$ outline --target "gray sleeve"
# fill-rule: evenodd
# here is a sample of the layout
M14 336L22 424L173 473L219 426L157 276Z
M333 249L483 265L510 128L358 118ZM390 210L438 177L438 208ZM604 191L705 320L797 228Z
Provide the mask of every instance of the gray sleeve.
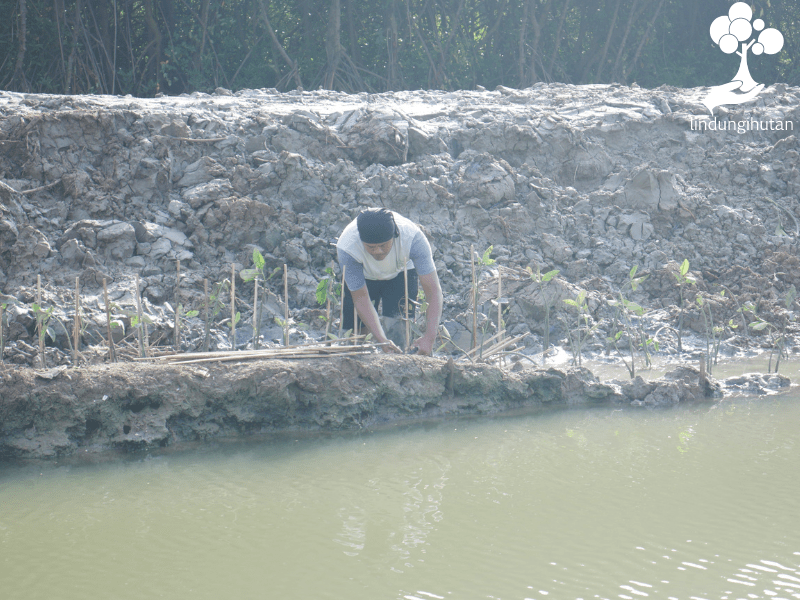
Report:
M338 248L337 251L339 263L342 268L346 267L345 274L345 281L349 290L352 292L360 289L366 285L366 281L363 272L363 265L348 253Z
M420 231L414 237L411 246L409 256L413 263L418 275L426 275L435 271L435 266L433 260L431 247L425 235Z

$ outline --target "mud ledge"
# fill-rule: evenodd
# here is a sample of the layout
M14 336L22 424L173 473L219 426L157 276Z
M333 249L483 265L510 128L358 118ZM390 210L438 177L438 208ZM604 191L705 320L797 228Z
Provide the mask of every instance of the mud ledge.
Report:
M325 360L269 360L207 365L202 367L159 364L111 364L72 369L62 367L43 372L21 367L4 371L0 385L0 460L61 458L77 454L148 450L185 443L286 431L327 431L359 429L386 423L452 415L487 415L515 409L554 406L637 404L653 405L702 400L714 395L720 387L714 382L701 383L696 370L683 368L654 383L644 381L601 383L586 369L531 369L514 372L485 364L461 365L448 360L422 357L377 355L357 358L342 357Z

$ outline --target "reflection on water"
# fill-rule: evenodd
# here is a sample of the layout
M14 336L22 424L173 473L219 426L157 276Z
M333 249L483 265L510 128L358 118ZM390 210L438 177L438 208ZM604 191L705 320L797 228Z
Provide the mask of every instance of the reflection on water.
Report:
M167 598L349 598L631 599L636 598L800 598L800 530L797 525L800 482L797 476L800 406L797 395L727 401L718 405L661 410L578 410L486 419L464 419L357 434L231 445L94 466L4 468L0 473L0 587L2 599Z

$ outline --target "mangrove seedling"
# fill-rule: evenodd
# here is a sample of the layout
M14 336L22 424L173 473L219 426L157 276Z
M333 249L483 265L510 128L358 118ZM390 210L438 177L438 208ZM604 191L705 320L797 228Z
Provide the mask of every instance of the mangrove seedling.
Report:
M630 375L632 380L635 376L635 366L634 347L638 344L644 354L645 366L649 367L652 363L650 348L658 352L658 343L647 335L641 321L646 310L637 303L626 299L624 295L625 289L629 287L632 292L636 292L640 284L647 279L648 275L636 277L638 265L634 265L629 272L628 280L619 291L619 301L609 301L609 305L616 308L612 326L613 335L606 340L613 344L615 349L620 356ZM623 334L627 335L630 360L630 365L626 360L618 345ZM636 317L640 320L635 324L632 317Z
M545 307L545 316L542 361L544 365L549 347L550 321L550 315L551 305L544 292L546 283L548 283L559 274L559 270L552 270L546 273L542 274L538 265L536 265L536 270L535 274L529 265L526 269L532 280L537 283L540 297Z
M194 310L184 311L184 308L180 303L177 308L177 313L178 317L176 321L179 329L181 330L185 328L188 329L189 327L189 319L199 316L199 310Z
M587 292L581 289L575 299L564 299L565 303L575 308L577 315L577 322L574 330L569 331L568 337L573 357L573 364L577 364L578 368L582 366L582 349L586 342L598 328L597 324L590 326L590 315L587 300Z
M755 320L749 324L749 327L755 331L762 331L767 330L770 338L770 353L768 365L768 373L773 372L771 367L773 354L777 354L776 359L775 373L779 372L778 371L781 358L785 351L785 345L786 339L785 330L785 326L779 329L776 325L767 321L757 314L757 309L755 303L746 303L743 307L744 311L752 313ZM792 285L784 298L784 303L788 311L797 298L796 286ZM790 320L794 320L794 314L790 314Z
M254 266L252 269L244 269L240 271L240 276L244 282L254 281L253 323L254 332L253 339L254 348L258 349L258 341L260 338L260 314L259 289L259 276L265 282L271 280L282 268L276 267L268 277L266 274L266 262L263 256L258 249L254 249L252 257Z
M680 310L677 333L677 346L678 352L682 352L682 330L684 318L685 303L684 292L685 285L695 285L697 280L687 275L690 267L688 259L684 259L680 267L678 272L674 274L676 278L679 289L680 299Z
M331 265L325 269L326 276L321 279L317 286L315 294L316 300L319 305L326 305L326 314L324 318L326 325L325 340L329 339L330 335L331 317L331 312L332 304L335 308L336 299L341 295L341 285L336 281L334 269Z

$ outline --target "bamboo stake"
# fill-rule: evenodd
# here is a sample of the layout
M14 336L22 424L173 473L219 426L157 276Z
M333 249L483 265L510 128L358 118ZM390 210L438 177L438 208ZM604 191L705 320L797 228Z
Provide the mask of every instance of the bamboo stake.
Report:
M0 364L4 364L4 349L5 345L4 332L5 304L0 303Z
M342 270L342 286L341 291L340 314L340 321L339 332L338 337L341 338L343 334L343 320L344 306L345 286L346 284L345 279L346 265L343 265Z
M476 278L474 245L470 245L471 262L472 288L471 286L473 321L472 336L472 349L475 349L477 345L477 295Z
M210 327L209 322L209 303L208 280L207 278L204 278L204 303L205 307L204 316L205 323L204 340L204 352L208 352L209 348L209 331Z
M353 334L354 336L358 334L359 329L358 324L358 316L357 307L356 309L355 301L353 301L353 307L354 317L353 324L354 322L353 329Z
M37 333L39 344L39 350L40 364L42 368L46 368L45 344L42 330L43 320L42 298L41 281L41 276L37 274L37 304L38 308L37 317Z
M138 334L139 347L140 357L146 357L144 342L144 322L143 318L140 294L140 281L138 273L135 280L136 286L136 293L137 313L138 325L139 329Z
M175 352L180 352L180 314L181 310L180 299L180 278L181 274L180 267L180 260L177 260L176 282L175 295L175 312L174 335Z
M408 283L407 262L404 266L404 275L405 297L405 351L409 351L408 350L410 343L410 331L409 312Z
M502 279L501 270L498 264L498 293L497 302L498 310L497 331L500 332L500 339L503 340L502 313Z
M288 292L288 269L286 264L284 263L283 267L284 273L284 293L285 309L284 313L285 317L284 322L284 334L285 346L288 347L289 345L289 315Z
M110 361L113 363L117 362L116 356L116 352L112 335L111 320L110 307L106 280L104 277L103 282L104 299L107 321L107 335Z
M253 348L258 350L259 342L259 326L260 322L258 316L258 290L259 286L258 281L258 275L254 279L254 288L253 321L253 328L254 332L253 339Z
M75 292L75 316L73 332L73 366L77 368L78 364L79 347L81 325L80 310L80 281L79 277L76 277Z
M235 330L236 326L235 309L235 266L233 263L231 266L231 349L234 350L236 349L236 341Z
M327 298L326 313L326 323L325 340L328 341L330 333L331 299L331 295L333 290L331 284L333 280L334 266L333 260L330 264L330 277L328 278L326 298Z

